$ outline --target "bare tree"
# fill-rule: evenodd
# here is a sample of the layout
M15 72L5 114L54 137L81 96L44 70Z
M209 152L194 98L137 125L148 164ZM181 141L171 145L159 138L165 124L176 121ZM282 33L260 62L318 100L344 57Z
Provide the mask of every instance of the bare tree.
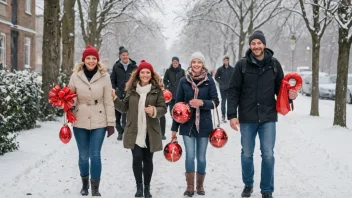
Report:
M213 0L211 1L201 1L201 5L195 6L194 13L188 18L184 20L189 21L207 21L213 23L217 23L226 26L239 38L238 49L238 58L242 57L246 36L251 34L255 30L260 28L270 20L285 10L280 6L282 1L283 0L225 0L227 1L219 0ZM223 18L219 19L216 19L209 17L209 14L216 10L219 6L226 7L232 12L235 17L235 21L231 23L227 23ZM234 26L235 24L238 28Z
M74 57L75 33L75 29L74 25L75 21L75 15L74 11L75 1L77 0L64 0L64 11L62 21L62 48L63 46L62 55L62 72L64 72L67 76L71 76L72 70L74 63Z
M60 0L44 0L44 22L43 41L43 45L42 52L43 50L42 58L43 62L42 83L42 89L44 93L44 97L43 100L45 104L48 100L48 93L52 86L58 83L58 79L60 59L60 41L61 37L60 33L61 33L60 29L61 25L59 18L60 12ZM48 103L47 107L49 110L52 106Z
M347 83L348 78L349 56L351 47L352 39L352 34L351 30L352 24L352 2L349 0L341 0L334 15L334 18L337 22L339 26L338 32L339 36L339 40L337 68L336 94L334 116L334 121L333 125L338 125L346 128L346 105Z
M165 39L161 32L159 28L160 24L157 23L154 19L149 17L147 18L145 17L141 19L137 20L133 20L127 16L122 16L117 20L115 20L109 24L103 32L104 38L100 52L103 57L110 57L104 62L107 62L110 68L119 58L119 46L124 46L129 52L131 58L137 62L144 59L153 64L156 70L160 67L167 64L165 53Z
M126 0L105 0L101 1L97 0L90 0L89 3L84 0L77 0L80 20L80 25L84 41L86 45L90 45L96 47L99 51L102 41L101 34L103 29L108 25L108 23L122 15L126 9L130 6L134 4L134 0L124 1Z
M300 14L303 18L307 28L311 34L312 42L312 89L311 104L311 108L310 115L315 116L319 116L319 67L320 49L321 45L320 44L321 40L326 28L330 23L332 19L328 17L328 11L332 4L332 0L312 0L309 2L303 0L299 0L299 4L301 9L301 12L294 10L296 13ZM312 20L310 20L307 12L306 7L311 7L312 11L313 11L312 16Z

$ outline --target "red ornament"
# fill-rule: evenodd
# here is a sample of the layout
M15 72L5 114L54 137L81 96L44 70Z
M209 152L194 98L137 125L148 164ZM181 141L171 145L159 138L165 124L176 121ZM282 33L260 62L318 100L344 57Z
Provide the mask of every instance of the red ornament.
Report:
M61 141L65 144L66 144L70 141L72 137L72 133L69 127L65 124L60 130L59 137Z
M176 139L174 139L164 147L164 155L167 160L171 162L175 162L179 160L181 158L182 154L182 149L181 147L178 143Z
M175 121L182 124L188 121L191 117L192 113L190 108L188 104L184 102L179 102L175 104L172 110L172 116Z
M289 102L288 93L290 89L298 91L302 86L302 80L301 76L297 73L293 72L291 72L286 75L285 76L281 82L281 84L278 96L277 98L276 107L277 112L283 115L285 115L291 110ZM296 81L295 85L291 86L289 82L292 78L293 79ZM293 110L293 105L292 108Z
M163 91L164 97L166 103L170 102L172 98L172 93L168 90L164 89Z
M228 136L224 129L220 128L215 128L211 133L209 137L209 140L210 144L216 148L220 148L224 146L227 142L228 140Z

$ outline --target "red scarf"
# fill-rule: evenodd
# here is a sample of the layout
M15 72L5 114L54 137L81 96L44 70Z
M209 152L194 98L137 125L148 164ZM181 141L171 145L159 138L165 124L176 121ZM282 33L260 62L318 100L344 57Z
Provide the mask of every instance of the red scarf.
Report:
M203 69L199 74L195 74L190 67L187 72L186 78L188 82L192 85L192 89L194 90L194 99L198 99L199 89L198 87L206 81L208 80L207 71ZM196 109L196 120L195 122L198 133L199 133L199 126L200 114L200 110L198 106ZM195 84L194 80L199 80L198 84Z

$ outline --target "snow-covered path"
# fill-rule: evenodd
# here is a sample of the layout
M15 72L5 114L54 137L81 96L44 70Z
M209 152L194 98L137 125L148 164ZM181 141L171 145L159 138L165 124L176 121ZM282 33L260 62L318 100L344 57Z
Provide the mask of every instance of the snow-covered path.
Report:
M284 117L280 116L277 128L277 138L275 152L276 161L275 172L275 198L292 198L309 197L313 198L352 197L352 143L352 130L332 127L334 101L320 100L320 117L309 117L310 98L301 96L295 102L295 110ZM43 127L21 133L17 140L20 141L20 150L0 156L0 197L20 198L25 197L44 197L48 198L63 197L80 197L79 192L81 184L77 163L79 158L74 138L68 145L61 144L58 137L58 131L61 126L61 122L40 123ZM207 157L207 173L205 183L206 196L194 196L196 197L213 198L217 197L226 198L239 198L243 187L241 177L240 154L240 133L231 130L228 123L221 126L228 132L229 141L223 149L215 149L209 145ZM131 151L123 148L122 142L116 140L116 134L105 140L102 151L103 173L102 171L101 191L103 197L122 198L134 197L135 185L132 169L132 160ZM164 159L162 151L154 154L154 172L152 182L152 193L154 198L181 198L185 188L184 167L184 155L178 162L170 163ZM261 161L258 141L257 141L255 157L255 188L253 198L261 198L259 186ZM352 128L352 105L348 105L347 111L348 127ZM171 119L168 115L167 128L170 128ZM183 149L182 138L178 138ZM31 192L31 196L26 194Z

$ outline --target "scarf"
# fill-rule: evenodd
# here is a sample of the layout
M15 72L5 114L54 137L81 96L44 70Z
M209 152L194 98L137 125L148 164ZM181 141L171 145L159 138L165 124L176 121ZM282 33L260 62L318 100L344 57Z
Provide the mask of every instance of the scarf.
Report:
M136 91L139 95L140 97L138 105L138 131L136 140L136 144L140 147L143 148L147 148L146 143L147 125L147 120L145 111L144 111L147 94L151 91L151 84L144 86L143 87L138 84L140 83L137 83Z
M88 70L86 66L84 65L83 69L86 76L88 80L89 81L90 81L94 75L95 75L98 70L98 69L97 65L93 70Z
M194 90L194 99L198 99L199 89L198 87L206 81L208 80L207 71L203 69L199 74L195 74L190 67L187 72L186 78L188 82L192 85L192 89ZM198 106L196 109L196 119L195 124L198 132L199 134L199 126L200 114L200 110ZM199 81L197 84L193 81Z

